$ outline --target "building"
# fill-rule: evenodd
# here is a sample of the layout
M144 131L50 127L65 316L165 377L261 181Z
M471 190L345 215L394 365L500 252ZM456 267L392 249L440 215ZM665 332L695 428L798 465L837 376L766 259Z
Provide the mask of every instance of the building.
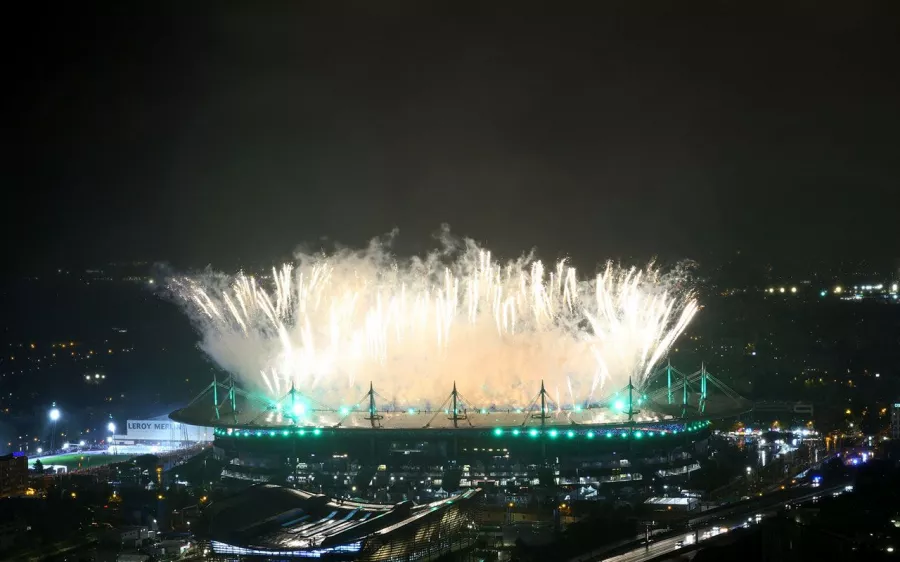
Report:
M891 437L894 441L900 439L900 403L894 403L892 407L891 416Z
M149 453L154 453L180 449L200 443L212 442L213 438L213 433L211 429L177 422L164 417L141 420L127 420L126 427L126 433L115 435L110 438L110 448L118 452Z
M27 457L22 452L15 452L9 455L0 456L0 497L7 497L23 495L26 491L28 479L28 466Z

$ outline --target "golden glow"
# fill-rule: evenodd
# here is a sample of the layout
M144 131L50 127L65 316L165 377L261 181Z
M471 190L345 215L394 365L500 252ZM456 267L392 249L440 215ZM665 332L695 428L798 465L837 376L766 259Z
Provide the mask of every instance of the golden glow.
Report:
M842 288L841 286L836 286L834 290L834 293L837 294L841 294L843 289Z

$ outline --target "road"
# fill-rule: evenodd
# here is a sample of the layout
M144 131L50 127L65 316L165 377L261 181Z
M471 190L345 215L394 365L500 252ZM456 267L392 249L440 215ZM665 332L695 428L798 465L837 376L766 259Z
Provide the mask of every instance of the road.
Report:
M692 529L670 534L657 540L653 540L648 544L635 545L631 550L614 555L585 558L579 556L579 561L584 562L592 561L599 562L645 562L695 543L702 543L726 533L755 525L766 517L774 515L786 504L798 505L814 501L820 497L844 492L844 484L827 488L810 488L808 493L800 496L785 498L781 501L762 506L748 504L743 511L739 503L726 513L703 516L691 520Z

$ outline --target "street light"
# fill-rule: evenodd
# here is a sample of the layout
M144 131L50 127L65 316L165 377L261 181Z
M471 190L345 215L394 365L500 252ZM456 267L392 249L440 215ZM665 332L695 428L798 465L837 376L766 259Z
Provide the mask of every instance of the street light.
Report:
M51 420L52 424L51 443L50 441L51 448L51 452L54 448L54 442L57 422L60 418L61 414L59 409L56 407L54 402L53 406L49 412L49 419Z
M117 451L115 447L115 442L114 435L116 428L115 422L110 421L107 426L107 428L110 433L109 441L113 446L113 455L117 454Z

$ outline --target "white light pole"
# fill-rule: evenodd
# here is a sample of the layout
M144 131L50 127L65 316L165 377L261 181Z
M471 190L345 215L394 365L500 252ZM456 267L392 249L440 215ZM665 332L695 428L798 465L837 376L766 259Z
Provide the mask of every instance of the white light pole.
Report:
M54 442L57 424L61 414L59 409L55 407L55 402L53 408L49 411L48 416L52 423L51 441L50 445L51 453L54 449Z
M115 423L111 421L107 424L107 428L110 434L109 441L109 442L115 446L115 440L114 435L116 428ZM117 453L114 447L113 451L113 455Z

